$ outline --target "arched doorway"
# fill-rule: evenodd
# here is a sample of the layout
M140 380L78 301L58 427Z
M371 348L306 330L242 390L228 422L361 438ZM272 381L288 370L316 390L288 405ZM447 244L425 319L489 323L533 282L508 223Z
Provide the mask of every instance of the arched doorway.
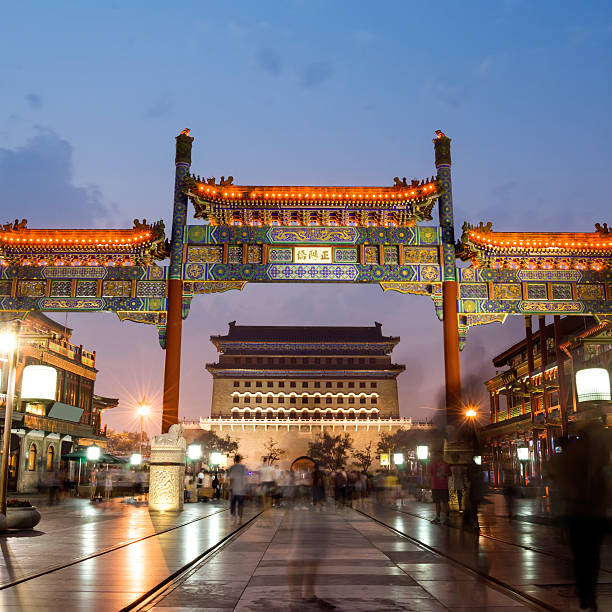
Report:
M311 458L307 456L302 456L297 458L292 462L291 466L291 470L296 473L309 473L313 471L315 466L315 461Z

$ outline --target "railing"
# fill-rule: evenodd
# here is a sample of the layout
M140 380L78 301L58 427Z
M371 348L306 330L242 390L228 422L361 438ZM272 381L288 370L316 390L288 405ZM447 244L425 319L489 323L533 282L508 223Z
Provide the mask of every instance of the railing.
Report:
M72 360L79 361L84 365L91 367L95 367L95 352L91 352L84 350L81 346L77 346L66 342L56 342L52 340L49 340L48 345L49 350L66 357Z
M92 436L94 433L92 426L79 423L75 423L28 413L24 413L24 425L29 428L55 433L66 434L74 436Z
M183 426L189 429L208 429L214 425L220 428L227 427L231 429L242 429L249 428L254 429L258 427L281 429L289 429L293 427L310 430L314 428L351 429L379 430L400 427L411 429L434 429L434 425L430 422L416 421L410 418L348 419L307 419L249 418L201 417L199 421L183 421Z

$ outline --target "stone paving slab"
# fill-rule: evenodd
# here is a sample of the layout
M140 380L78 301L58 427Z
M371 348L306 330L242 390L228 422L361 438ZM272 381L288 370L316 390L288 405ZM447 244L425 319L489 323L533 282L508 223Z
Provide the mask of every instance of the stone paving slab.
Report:
M116 611L129 604L201 554L235 529L227 512L213 514L198 521L164 534L143 540L0 591L0 611L15 609L71 612L75 610ZM222 581L209 583L209 595L228 587L227 570ZM241 592L249 577L246 576L243 583L232 585ZM129 514L122 519L129 522ZM245 521L251 515L245 512ZM186 517L181 515L182 523Z
M201 566L164 598L155 603L154 610L162 612L214 608L241 612L312 611L324 609L318 601L309 601L313 595L333 605L338 612L439 611L455 607L465 611L471 600L471 607L483 605L496 610L522 608L521 603L491 587L484 581L456 568L440 558L353 511L273 510L256 521L228 547L220 550L210 562ZM228 568L227 580L252 573L247 580L236 584L220 603L217 590L210 594L210 566ZM242 564L233 551L243 547L242 539L256 533L267 536L267 543L259 536L258 541L264 548L259 562L253 568L253 558L247 558ZM413 563L399 564L393 560L396 555L411 555ZM466 597L466 593L474 593L472 599Z
M114 499L110 502L94 503L84 499L68 498L61 503L40 508L42 518L35 530L0 533L0 586L26 576L94 554L115 546L163 531L189 521L211 515L227 508L227 504L186 504L184 512L150 514L146 504L137 505L122 503L120 499Z
M568 549L558 550L558 557L497 542L450 526L436 525L415 516L385 507L370 505L365 511L402 532L416 537L436 549L479 572L485 573L523 592L562 610L579 610L578 601L575 595L574 577ZM456 572L444 564L437 568L432 564L429 568L418 563L398 561L398 553L388 552L389 556L446 606L450 608L462 608L454 601L457 593L472 593L470 586L462 587L461 571ZM612 610L612 575L601 572L598 602L600 610ZM521 543L521 531L515 529L514 522L507 521L510 525L503 531L504 538ZM437 587L432 581L444 580L450 576L455 583L453 587ZM603 559L610 559L609 540L604 544ZM478 590L474 590L474 605L478 606L481 595ZM526 540L533 545L533 541L545 537L541 532L537 538L530 537ZM553 528L546 526L545 534ZM488 607L501 605L488 603Z

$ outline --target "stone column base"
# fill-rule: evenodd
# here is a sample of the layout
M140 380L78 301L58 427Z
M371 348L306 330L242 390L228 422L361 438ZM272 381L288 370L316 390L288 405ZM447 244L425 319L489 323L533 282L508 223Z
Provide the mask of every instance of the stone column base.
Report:
M183 507L184 494L183 496L186 453L186 440L182 437L183 429L181 425L173 425L167 434L157 435L153 440L151 446L150 478L149 487L149 510L157 512L174 511L181 511Z

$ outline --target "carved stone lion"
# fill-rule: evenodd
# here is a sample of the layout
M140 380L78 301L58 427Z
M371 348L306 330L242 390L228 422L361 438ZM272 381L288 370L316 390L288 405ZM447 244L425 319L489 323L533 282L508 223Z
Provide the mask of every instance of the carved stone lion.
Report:
M152 447L171 447L186 449L186 442L183 436L183 426L179 424L174 424L169 429L168 433L157 435L153 438Z

